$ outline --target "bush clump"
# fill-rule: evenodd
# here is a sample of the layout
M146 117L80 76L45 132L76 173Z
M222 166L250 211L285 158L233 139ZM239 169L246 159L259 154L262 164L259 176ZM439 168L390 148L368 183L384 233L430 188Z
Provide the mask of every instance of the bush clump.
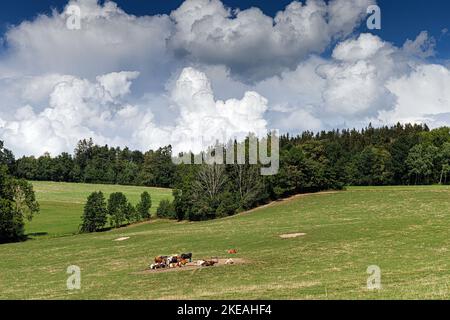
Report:
M173 203L168 200L162 200L159 205L158 209L157 210L157 217L160 218L172 219L176 219L176 212Z

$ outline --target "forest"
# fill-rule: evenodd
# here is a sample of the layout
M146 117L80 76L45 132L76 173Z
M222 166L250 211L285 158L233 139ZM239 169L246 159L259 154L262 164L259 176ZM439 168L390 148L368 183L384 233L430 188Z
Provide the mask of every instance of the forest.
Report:
M10 174L18 179L48 181L75 182L163 187L173 189L174 203L164 203L157 216L176 219L203 220L231 215L265 203L295 194L325 190L336 190L351 186L409 185L449 183L450 163L450 128L444 127L431 130L425 125L415 124L399 124L392 126L376 127L368 126L361 130L351 129L314 132L307 131L294 136L288 134L280 136L280 169L277 175L261 176L256 165L175 165L172 161L172 150L171 146L145 152L123 148L96 145L92 139L79 141L72 155L68 153L53 156L47 153L39 157L28 156L16 159L13 154L2 146L0 153L0 163L7 167Z

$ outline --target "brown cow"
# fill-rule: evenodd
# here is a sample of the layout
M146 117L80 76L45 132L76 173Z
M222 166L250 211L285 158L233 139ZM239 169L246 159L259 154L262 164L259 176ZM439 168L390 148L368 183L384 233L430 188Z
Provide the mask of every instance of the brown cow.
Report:
M188 260L184 259L182 259L178 262L178 266L181 267L185 266L188 262Z
M155 264L166 263L168 257L166 256L156 256L154 260Z
M217 263L217 261L209 260L208 260L207 261L203 261L205 262L201 265L206 267L213 266Z

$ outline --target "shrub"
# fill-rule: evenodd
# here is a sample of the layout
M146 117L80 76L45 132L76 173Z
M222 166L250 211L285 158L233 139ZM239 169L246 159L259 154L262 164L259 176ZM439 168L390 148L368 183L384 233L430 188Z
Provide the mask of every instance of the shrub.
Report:
M84 208L84 213L82 219L82 224L80 228L81 232L95 232L101 230L105 225L107 221L107 212L105 199L103 194L100 190L100 192L94 192L88 197L87 202Z
M168 200L162 200L159 205L159 206L157 210L157 217L160 218L176 219L176 214L175 209L172 203Z

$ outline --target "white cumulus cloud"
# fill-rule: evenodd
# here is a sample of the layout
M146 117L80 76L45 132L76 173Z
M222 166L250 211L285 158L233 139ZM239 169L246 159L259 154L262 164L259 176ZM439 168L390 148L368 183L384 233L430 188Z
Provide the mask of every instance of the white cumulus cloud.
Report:
M156 124L151 109L145 105L134 105L122 102L133 80L139 75L135 72L111 73L97 77L95 82L74 77L63 77L50 94L49 105L37 114L30 105L17 109L10 120L0 119L0 138L6 140L19 155L31 153L40 155L47 151L54 155L64 151L71 151L81 137L92 137L98 143L133 147L145 150L171 144L176 152L191 150L197 153L218 140L225 141L231 138L243 139L249 132L262 135L267 133L267 123L264 117L267 107L267 100L256 92L246 92L242 99L216 100L209 80L204 73L192 68L185 68L180 74L175 86L168 94L168 102L174 107L166 112L172 112L175 122L171 125Z
M271 129L295 133L304 130L316 130L372 124L391 124L398 121L427 122L433 125L450 124L450 69L448 64L432 61L436 50L434 37L425 31L402 45L390 43L375 35L355 32L366 17L366 10L375 0L320 0L294 1L271 18L256 7L244 10L228 8L220 0L187 0L172 13L150 16L133 16L110 1L99 3L95 0L70 0L67 5L78 5L81 11L81 30L69 30L66 26L67 15L64 11L40 16L12 27L3 35L0 61L0 137L17 155L71 152L79 139L92 137L99 144L127 146L144 150L172 144L175 151L199 151L217 139L242 138L248 133L264 134Z
M259 9L255 7L243 11L238 10L234 11L225 7L219 0L186 0L178 9L172 12L171 16L175 23L176 30L169 43L179 55L186 55L194 61L209 64L223 64L228 66L234 74L244 75L246 79L260 79L278 73L287 68L295 68L297 64L311 53L322 53L333 40L347 36L357 27L365 15L368 6L375 2L371 0L332 0L328 4L322 0L309 0L305 3L294 1L282 11L278 12L274 18L267 16Z

